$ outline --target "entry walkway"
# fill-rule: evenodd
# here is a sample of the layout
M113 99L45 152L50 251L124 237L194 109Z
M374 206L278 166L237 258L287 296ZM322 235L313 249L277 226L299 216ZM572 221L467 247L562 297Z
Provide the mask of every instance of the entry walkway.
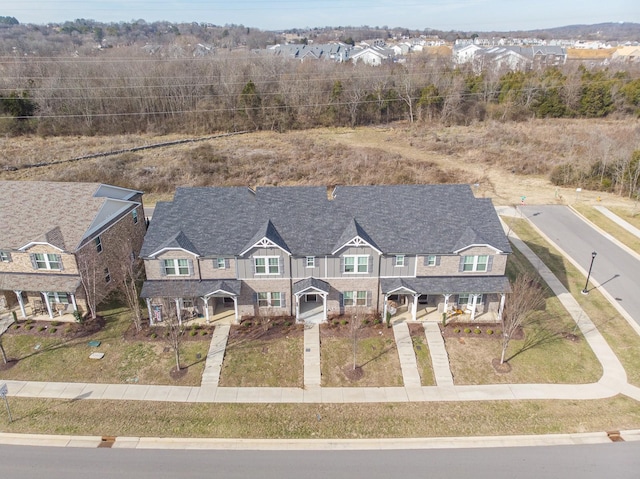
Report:
M452 385L448 377L439 379L436 386L427 386L383 387L360 387L334 388L320 387L319 366L320 362L319 327L314 325L305 329L305 388L244 388L218 387L215 378L221 352L221 343L217 346L212 345L208 357L210 374L201 387L159 386L132 384L60 383L26 381L6 381L9 396L64 399L69 400L94 399L188 402L231 403L359 403L448 401L521 400L543 399L578 400L607 398L623 394L640 401L640 388L627 383L626 373L616 356L592 322L573 297L553 274L515 234L510 233L510 238L515 246L534 264L538 266L539 273L572 316L603 368L603 374L599 382L588 384L502 384L480 385ZM444 374L444 360L434 359L434 370ZM434 342L428 344L432 355L438 355L439 345ZM431 332L424 328L428 338L436 339L435 331Z
M416 358L412 340L407 323L403 322L398 322L393 325L393 329L395 340L400 362L404 386L407 388L417 388L421 387L421 380L417 366Z
M435 380L437 386L454 386L453 377L450 368L448 355L445 347L445 343L438 324L432 322L428 322L423 324L431 357Z
M230 331L230 324L220 324L215 327L210 346L207 356L201 382L202 386L218 386L225 351Z
M319 324L313 323L305 323L304 330L304 381L303 383L305 387L319 387L321 384L320 347Z

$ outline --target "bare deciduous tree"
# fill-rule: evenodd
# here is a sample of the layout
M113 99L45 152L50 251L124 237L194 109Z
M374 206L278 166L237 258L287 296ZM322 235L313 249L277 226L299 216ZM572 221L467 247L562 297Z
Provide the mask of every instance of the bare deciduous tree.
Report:
M138 282L142 279L143 273L142 262L139 258L135 258L134 254L129 245L123 242L121 247L129 249L129 254L119 255L122 259L120 263L120 289L127 304L132 313L132 319L136 332L140 332L142 328L142 316L139 303Z
M545 294L544 289L540 287L535 277L529 273L524 273L516 278L511 287L511 292L507 297L502 317L502 349L500 363L504 365L506 353L510 342L517 330L526 325L533 312L543 306L545 302Z
M176 371L181 371L180 360L180 347L185 330L182 322L180 319L175 300L168 298L163 298L161 301L162 313L162 322L165 329L164 333L164 337L170 348L173 350L176 364Z

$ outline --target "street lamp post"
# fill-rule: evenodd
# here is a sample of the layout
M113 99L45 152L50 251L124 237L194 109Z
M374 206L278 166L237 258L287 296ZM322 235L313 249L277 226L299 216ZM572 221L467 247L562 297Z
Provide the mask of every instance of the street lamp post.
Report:
M591 261L584 289L580 292L586 296L588 293L588 285L594 261L596 256L597 256L597 252L593 251L591 254Z

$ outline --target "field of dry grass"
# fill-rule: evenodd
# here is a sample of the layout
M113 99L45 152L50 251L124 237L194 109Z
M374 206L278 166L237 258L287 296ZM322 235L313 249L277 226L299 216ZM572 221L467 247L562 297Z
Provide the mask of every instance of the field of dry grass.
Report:
M521 196L526 196L529 203L590 202L601 196L603 205L612 206L630 206L629 202L615 195L583 191L578 199L574 190L553 187L547 178L553 166L568 163L581 167L606 158L627 157L638 147L640 120L567 120L561 119L503 123L489 121L468 126L451 126L397 123L385 127L327 128L282 133L258 132L206 141L36 168L20 169L23 165L46 161L59 161L90 153L116 150L177 139L177 136L132 135L104 137L25 137L0 139L0 180L96 181L137 188L146 192L147 203L170 198L176 186L233 185L308 185L430 183L476 183L475 194L494 198L494 204L518 204Z

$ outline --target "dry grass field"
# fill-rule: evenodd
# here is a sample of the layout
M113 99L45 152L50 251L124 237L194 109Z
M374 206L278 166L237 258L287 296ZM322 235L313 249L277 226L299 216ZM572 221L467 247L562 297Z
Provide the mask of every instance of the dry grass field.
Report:
M141 189L147 193L147 203L170 198L176 186L233 185L323 185L348 184L451 183L477 184L476 195L493 197L494 203L508 205L519 203L521 196L527 196L527 203L590 202L600 196L607 206L630 206L630 202L616 195L584 191L577 197L574 189L555 188L548 180L549 173L554 166L567 163L586 168L595 161L629 157L640 144L640 120L569 120L561 119L503 123L492 121L465 126L395 123L384 127L328 128L281 133L257 132L205 141L35 168L21 168L32 163L62 161L82 155L117 150L179 139L175 136L134 135L102 137L26 137L0 139L0 179L70 181L97 181Z

